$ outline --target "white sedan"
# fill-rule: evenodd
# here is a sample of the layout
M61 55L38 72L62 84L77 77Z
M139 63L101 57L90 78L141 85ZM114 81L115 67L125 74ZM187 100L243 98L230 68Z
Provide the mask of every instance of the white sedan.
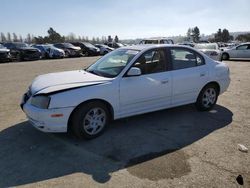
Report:
M85 70L80 70L54 73L38 76L32 83L27 92L24 94L21 106L30 122L38 129L45 132L66 132L70 129L79 137L84 137L88 139L96 137L102 133L110 120L114 120L130 116L187 104L191 103L195 103L198 109L202 111L212 109L216 103L218 95L226 91L230 83L229 70L228 66L224 63L215 61L190 47L175 45L166 45L143 45L124 47L111 52L100 59Z
M224 50L222 54L222 59L225 60L236 58L243 59L247 58L248 60L250 57L250 42L246 43L244 43L234 47L233 48Z
M211 58L218 61L221 61L221 51L218 44L216 43L197 43L199 44L195 44L194 48L198 49L199 50Z

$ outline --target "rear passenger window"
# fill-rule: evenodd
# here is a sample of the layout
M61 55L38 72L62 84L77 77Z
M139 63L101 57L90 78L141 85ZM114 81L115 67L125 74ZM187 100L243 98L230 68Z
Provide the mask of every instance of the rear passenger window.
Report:
M205 64L203 58L199 54L194 52L190 50L184 49L179 49L175 48L177 49L170 49L171 55L172 69L175 70L189 68L198 66L203 65Z

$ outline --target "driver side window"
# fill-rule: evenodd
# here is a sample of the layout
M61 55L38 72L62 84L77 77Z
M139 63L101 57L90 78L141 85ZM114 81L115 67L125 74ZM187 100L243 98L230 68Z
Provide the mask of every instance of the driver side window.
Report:
M143 54L136 62L133 67L137 67L141 69L142 75L145 74L150 74L154 73L163 72L167 70L167 63L165 51L162 49L158 49L154 50L151 50Z

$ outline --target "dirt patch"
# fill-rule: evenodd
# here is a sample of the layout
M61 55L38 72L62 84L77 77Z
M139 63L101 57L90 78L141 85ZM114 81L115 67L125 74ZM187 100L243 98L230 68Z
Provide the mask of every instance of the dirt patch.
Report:
M152 153L132 159L128 164L129 167L127 167L128 172L133 175L141 179L147 179L155 181L157 180L169 178L177 178L188 174L191 170L190 166L187 160L190 157L182 151L181 150L175 151L171 151L167 150L169 151L164 151L164 152L169 154L162 155L163 152L157 153ZM156 157L156 156L160 156L161 157Z

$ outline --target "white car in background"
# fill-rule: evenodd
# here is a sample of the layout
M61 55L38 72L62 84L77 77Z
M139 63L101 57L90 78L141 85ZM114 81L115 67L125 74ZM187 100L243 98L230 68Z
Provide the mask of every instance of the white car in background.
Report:
M45 132L66 132L71 129L77 137L83 137L88 139L96 137L102 133L110 120L115 120L121 118L187 104L194 103L199 110L203 111L212 109L216 103L218 96L227 90L230 82L229 69L225 63L214 61L193 48L176 45L138 45L120 48L104 56L85 70L81 70L53 73L39 76L33 81L28 90L24 95L21 106L30 122L38 129Z
M195 44L194 48L195 48L202 52L211 58L215 60L219 61L223 60L220 58L222 58L222 54L218 44L216 43L197 43L199 44Z
M250 42L246 43L244 43L229 49L225 49L222 54L222 59L225 60L236 58L242 59L246 58L249 59L250 57Z

